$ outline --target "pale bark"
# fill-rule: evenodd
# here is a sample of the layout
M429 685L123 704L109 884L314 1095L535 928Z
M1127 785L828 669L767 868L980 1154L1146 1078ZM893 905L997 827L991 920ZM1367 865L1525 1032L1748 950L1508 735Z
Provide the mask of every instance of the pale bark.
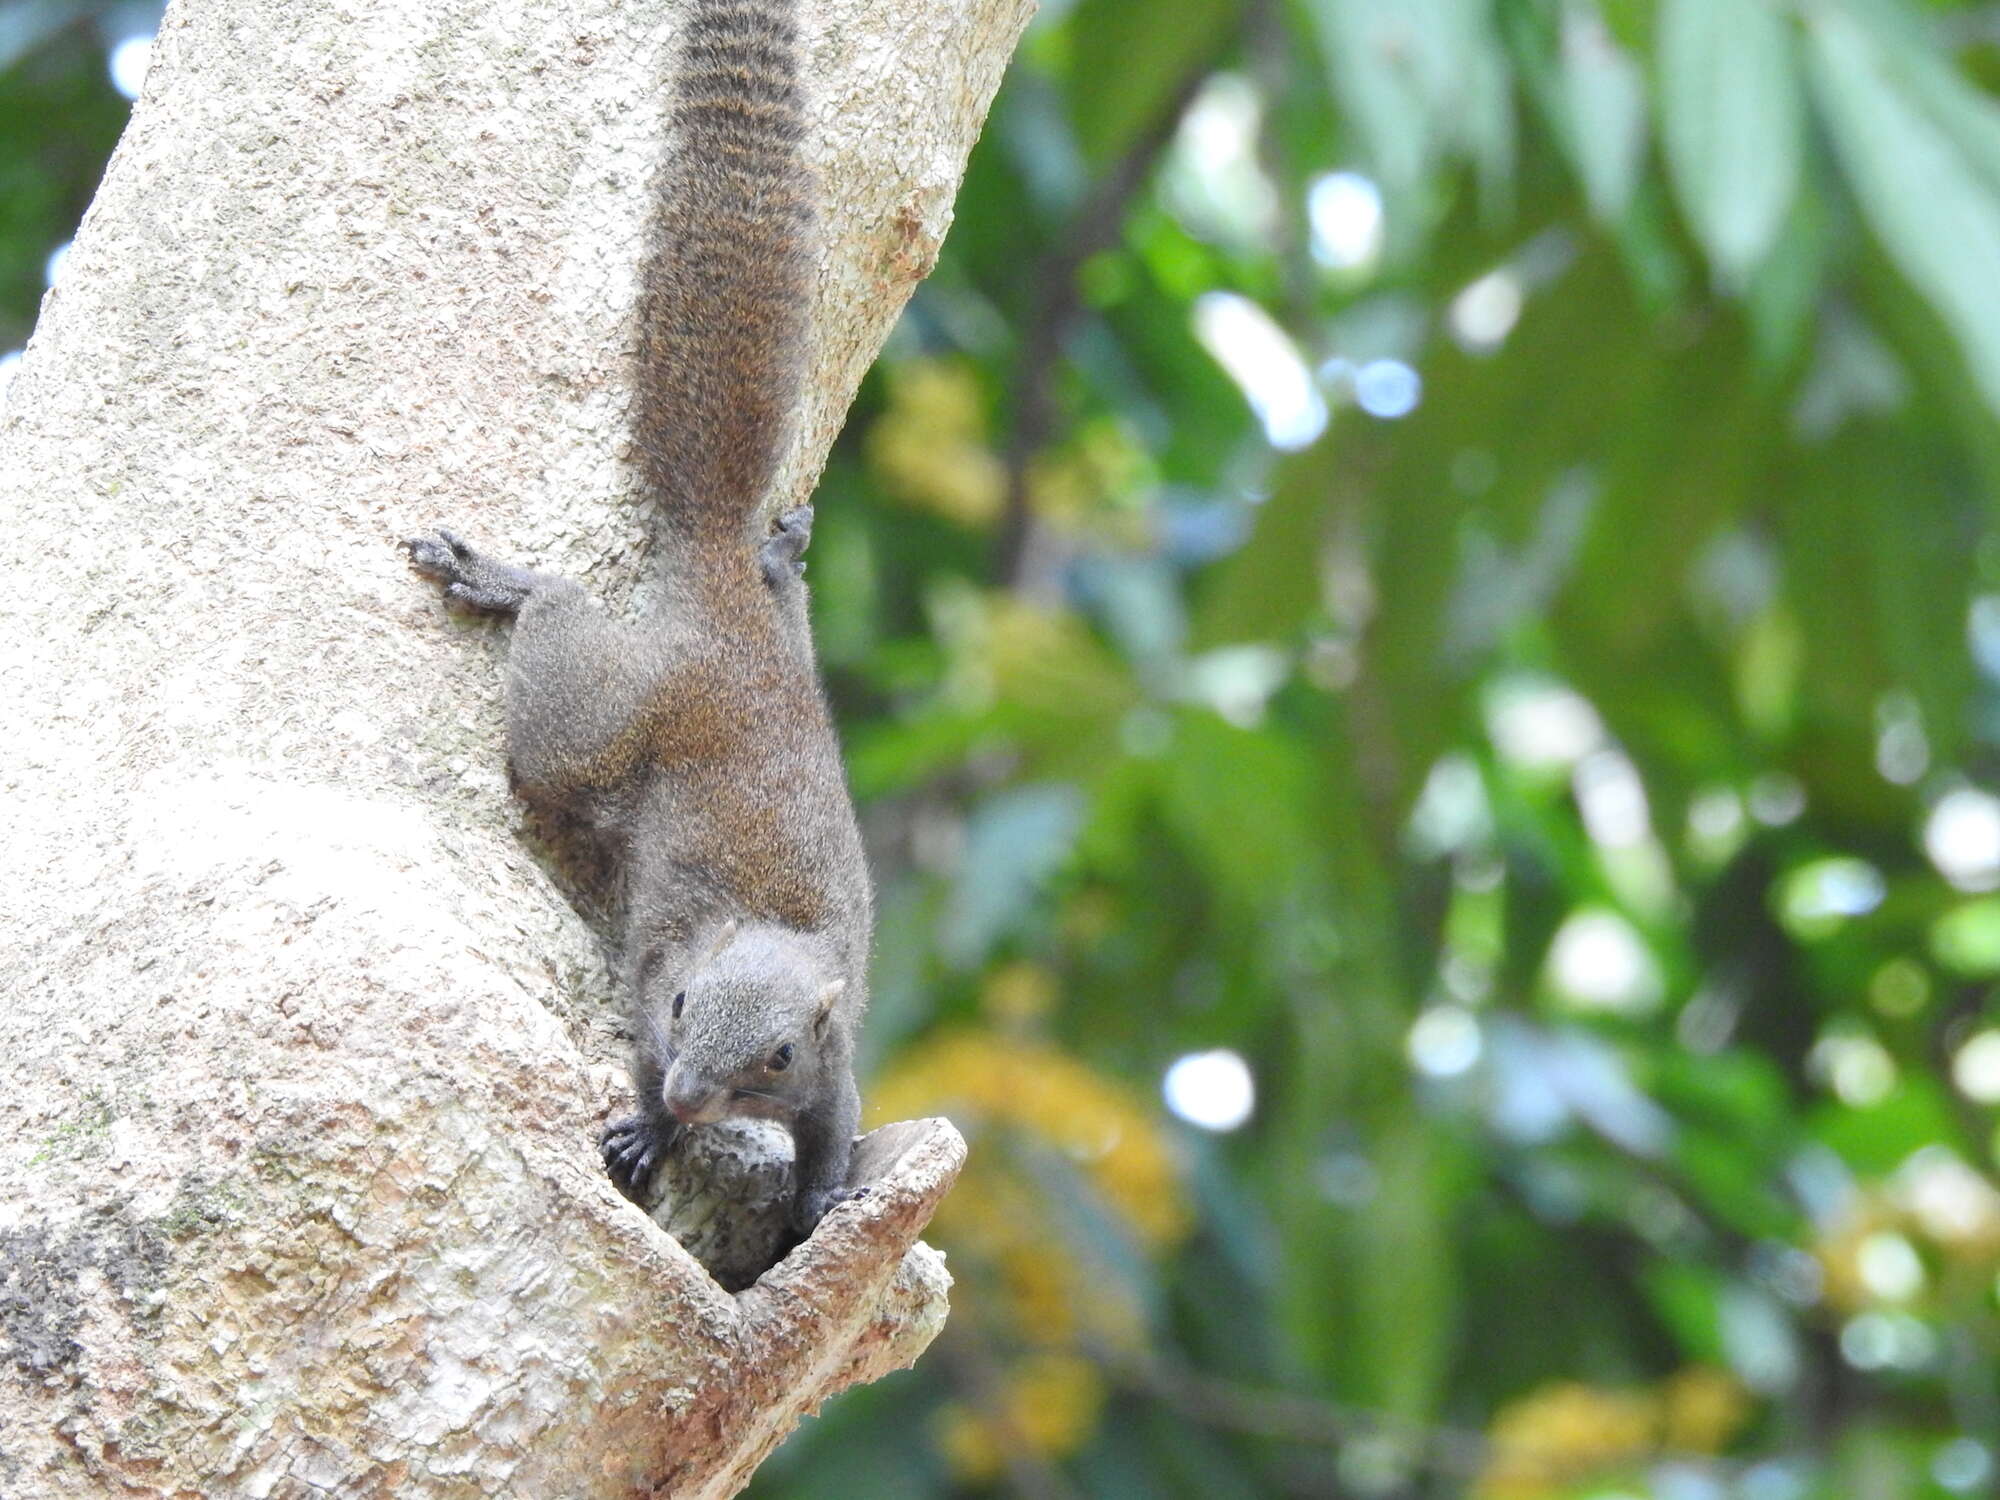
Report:
M0 555L10 598L0 674L0 1495L725 1495L826 1394L914 1359L945 1315L942 1259L914 1241L964 1151L943 1122L894 1127L864 1154L874 1187L753 1288L733 1298L604 1180L593 1140L626 1091L606 959L533 850L503 783L498 706L502 632L446 615L397 542L440 521L627 601L646 525L623 450L644 183L658 148L673 0L174 0L146 89L0 412ZM825 218L816 373L789 468L789 495L807 491L863 371L942 238L965 156L1025 15L1027 0L803 0Z

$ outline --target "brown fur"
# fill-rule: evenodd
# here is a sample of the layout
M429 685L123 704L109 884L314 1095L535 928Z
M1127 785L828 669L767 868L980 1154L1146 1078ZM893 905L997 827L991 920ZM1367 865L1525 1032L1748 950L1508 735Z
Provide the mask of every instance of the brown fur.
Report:
M785 1120L799 1147L795 1221L804 1232L841 1196L858 1112L851 1043L865 1001L872 895L840 756L813 659L800 571L811 511L789 512L764 539L755 525L798 406L806 346L814 185L797 152L803 131L791 0L693 0L683 29L653 248L643 272L635 428L641 468L662 524L660 605L637 627L609 620L569 581L500 564L445 532L409 543L414 562L460 603L516 617L507 670L507 751L515 789L531 803L584 819L598 832L624 877L628 979L634 995L639 1114L607 1131L604 1156L615 1180L634 1196L683 1125L737 1113Z
M791 0L695 0L683 35L670 120L670 148L659 170L656 245L641 298L640 349L644 368L672 374L641 386L635 425L645 468L669 526L721 546L746 563L743 528L766 490L793 421L805 348L816 188L797 151L804 132ZM721 496L737 497L740 508L716 503Z

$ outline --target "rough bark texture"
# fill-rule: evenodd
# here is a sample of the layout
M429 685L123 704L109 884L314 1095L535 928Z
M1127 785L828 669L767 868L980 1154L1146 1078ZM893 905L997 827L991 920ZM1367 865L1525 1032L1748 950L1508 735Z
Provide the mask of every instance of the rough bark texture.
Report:
M624 1088L615 1006L601 950L523 838L500 768L498 631L445 615L396 543L439 520L627 600L645 528L623 452L643 184L658 146L673 0L174 0L143 97L0 413L0 556L12 600L0 668L0 1495L727 1495L824 1395L913 1359L945 1315L942 1260L914 1240L964 1151L942 1121L893 1127L867 1144L862 1171L879 1184L750 1290L732 1298L604 1180L593 1139ZM1026 12L1026 0L805 0L815 159L826 188L816 376L780 503L808 490L857 382L943 235L964 158Z

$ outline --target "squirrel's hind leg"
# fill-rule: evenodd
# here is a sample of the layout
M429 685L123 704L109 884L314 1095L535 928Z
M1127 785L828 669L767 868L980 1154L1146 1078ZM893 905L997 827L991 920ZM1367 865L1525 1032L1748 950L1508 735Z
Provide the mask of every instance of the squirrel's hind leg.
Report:
M815 513L811 505L803 505L784 512L775 519L772 531L759 547L759 562L767 584L781 592L795 584L805 571L803 556L810 542Z
M762 576L775 597L784 620L786 637L794 653L810 666L814 661L808 609L804 554L810 542L815 512L809 504L786 511L775 519L773 532L760 544L758 556Z
M534 802L583 806L599 795L617 793L629 785L651 743L642 728L675 656L671 637L659 630L611 619L573 581L539 576L537 585L518 613L508 653L506 690L508 762L517 789Z
M507 669L507 747L509 767L517 787L533 803L578 809L592 795L616 790L634 768L625 763L641 746L630 732L663 676L662 639L605 617L576 583L563 577L501 563L443 529L406 543L414 568L443 584L447 598L473 608L515 617Z

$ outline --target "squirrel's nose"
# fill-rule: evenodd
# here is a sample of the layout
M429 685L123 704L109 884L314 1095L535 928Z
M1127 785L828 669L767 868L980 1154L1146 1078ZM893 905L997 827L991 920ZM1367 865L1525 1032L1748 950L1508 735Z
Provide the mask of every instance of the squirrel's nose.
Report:
M688 1077L677 1063L671 1068L663 1082L663 1099L667 1108L677 1121L684 1125L695 1123L708 1105L713 1091L701 1085L701 1079Z

